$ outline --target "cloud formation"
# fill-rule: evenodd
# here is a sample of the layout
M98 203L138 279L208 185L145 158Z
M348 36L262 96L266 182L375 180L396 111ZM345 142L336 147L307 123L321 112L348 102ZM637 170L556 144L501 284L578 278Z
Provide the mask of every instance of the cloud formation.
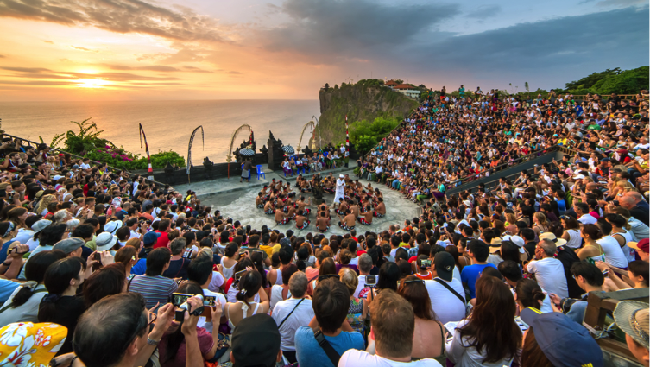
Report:
M210 17L198 15L186 8L176 11L165 8L139 0L0 0L0 17L10 17L35 21L53 22L71 26L90 26L118 33L134 33L158 36L173 40L186 41L225 41L220 32L216 21Z
M180 72L203 73L210 73L212 72L193 66L183 66L179 67L159 65L137 66L113 65L108 66L113 70L134 70L149 71L166 73L175 72Z

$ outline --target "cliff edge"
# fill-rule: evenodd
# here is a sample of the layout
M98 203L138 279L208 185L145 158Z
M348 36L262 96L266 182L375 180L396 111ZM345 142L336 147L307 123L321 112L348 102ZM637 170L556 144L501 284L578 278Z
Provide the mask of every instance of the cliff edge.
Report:
M405 117L419 105L418 101L408 97L385 86L349 85L344 84L339 88L321 88L319 93L320 109L319 127L322 145L331 142L335 144L345 141L345 115L347 114L350 127L357 121L367 120L371 122L377 117Z

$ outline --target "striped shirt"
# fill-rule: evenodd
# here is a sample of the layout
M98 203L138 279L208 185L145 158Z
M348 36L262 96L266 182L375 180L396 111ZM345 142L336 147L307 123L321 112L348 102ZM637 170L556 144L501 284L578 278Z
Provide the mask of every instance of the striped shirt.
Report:
M127 291L139 293L143 296L146 302L146 308L152 308L159 302L161 306L169 302L170 296L178 289L178 284L172 279L159 275L154 276L140 275L136 275L130 283Z

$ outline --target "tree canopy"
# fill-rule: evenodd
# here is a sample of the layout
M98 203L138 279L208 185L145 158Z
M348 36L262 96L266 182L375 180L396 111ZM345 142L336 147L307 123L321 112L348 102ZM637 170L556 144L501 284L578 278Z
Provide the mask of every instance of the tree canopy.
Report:
M647 90L649 85L649 79L648 74L649 70L649 66L642 66L637 68L623 71L618 67L597 73L593 73L584 78L565 84L565 91L576 95L580 95L588 93L607 94L615 93L622 94L634 94L644 89Z

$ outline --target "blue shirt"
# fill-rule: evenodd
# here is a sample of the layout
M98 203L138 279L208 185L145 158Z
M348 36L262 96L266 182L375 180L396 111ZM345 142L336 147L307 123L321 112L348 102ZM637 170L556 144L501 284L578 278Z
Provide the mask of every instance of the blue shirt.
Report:
M7 301L11 295L21 284L22 283L15 282L0 278L0 303L3 303Z
M144 259L139 259L137 263L131 268L131 270L130 274L135 275L144 275L146 271L147 267L146 266L146 258L142 258Z
M10 240L2 245L2 247L0 250L0 262L4 262L7 258L8 256L7 254L10 244L14 242L14 240Z
M462 282L467 284L470 290L470 299L476 298L476 282L481 275L483 270L487 267L491 267L496 269L495 265L491 263L485 264L475 264L464 267L461 274L461 278Z
M314 337L313 331L309 326L304 326L297 329L294 338L294 343L296 350L296 357L301 367L332 367L334 366L324 351L320 346ZM325 338L334 349L337 352L341 355L346 351L352 349L365 350L364 340L362 334L358 332L341 332L335 337L324 336Z

